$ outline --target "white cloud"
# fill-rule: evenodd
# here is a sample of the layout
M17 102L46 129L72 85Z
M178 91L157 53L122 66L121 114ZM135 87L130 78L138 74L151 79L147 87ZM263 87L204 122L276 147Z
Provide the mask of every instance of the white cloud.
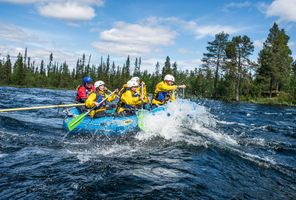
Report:
M24 28L19 26L8 24L0 23L0 53L1 57L6 57L7 54L10 54L12 60L15 59L19 52L24 54L25 48L28 47L28 56L30 56L32 61L35 60L36 64L40 64L41 59L48 60L50 53L53 52L54 60L60 63L67 61L70 67L74 67L78 58L85 52L87 56L90 52L82 49L73 51L72 49L68 50L64 44L65 48L61 47L60 41L63 40L64 42L64 36L60 35L56 36L51 33L46 33Z
M291 41L288 43L288 45L291 49L292 48L296 46L295 42Z
M44 60L46 64L47 63L49 62L49 57L50 53L53 53L54 62L63 63L65 60L69 66L70 70L71 69L76 66L77 59L82 57L82 51L71 52L66 50L62 50L55 48L50 48L46 47L42 48L36 48L32 47L34 48L29 48L27 49L28 55L31 59L31 62L35 62L36 66L40 65L41 60ZM6 56L9 54L12 61L14 63L16 59L19 52L20 53L24 56L25 49L24 47L8 45L1 45L0 43L0 57L6 59ZM89 55L89 53L86 53L86 51L83 52L87 54L85 55Z
M185 48L179 48L178 51L179 53L184 55L189 53L189 50Z
M235 9L248 8L252 6L251 2L247 1L243 1L245 2L231 2L225 5L224 4L223 11L225 11L226 12L232 9Z
M160 66L160 71L162 70L166 58L165 57L157 59L156 58L152 58L142 57L141 71L142 70L149 70L147 71L151 73L155 72L155 67L157 62L159 62ZM176 61L178 70L185 70L189 69L190 70L194 70L194 68L198 68L200 67L202 63L201 59L194 59L188 60L179 59L175 60L171 60L171 64L175 63ZM132 62L133 64L133 61Z
M241 31L247 28L238 28L233 26L216 24L214 25L201 25L194 21L186 21L179 18L173 17L163 18L151 17L150 17L146 19L143 22L147 24L156 25L169 26L174 27L174 30L185 31L183 30L188 30L192 32L195 36L196 39L201 39L208 36L213 36L218 33L223 32L223 31L229 34L233 34Z
M4 2L18 4L26 4L37 3L44 2L47 0L0 0L0 2Z
M99 7L103 5L104 4L104 0L70 0L72 1L66 0L0 0L0 2L14 3L19 4L32 4L36 5L38 13L43 16L48 17L50 17L60 19L68 21L85 21L90 20L95 17L95 6Z
M158 61L160 65L160 69L161 71L164 63L165 58L161 59L152 58L142 57L141 60L142 64L141 65L141 69L142 71L146 70L150 73L156 72L155 71L155 67Z
M193 59L191 60L181 60L177 61L177 63L178 69L185 70L187 69L192 70L195 68L199 68L199 67L202 63L201 59Z
M253 43L255 48L262 49L263 48L263 44L265 40L263 39L259 40L255 40Z
M22 43L27 43L32 45L39 46L39 43L44 42L43 40L31 31L18 26L12 25L13 24L0 23L0 28L1 26L0 33L0 41L6 41Z
M118 22L112 29L103 31L100 34L100 41L94 43L93 45L99 52L103 53L107 53L125 56L130 55L136 56L146 54L153 52L160 46L165 46L172 45L176 36L176 32L159 26L150 26L139 24L131 24L123 22Z
M199 51L195 51L185 48L180 48L176 51L179 51L177 52L183 55L195 55L195 56L200 54L200 52Z
M68 2L82 4L92 5L101 6L104 4L104 0L69 0L71 1L67 0L0 0L0 2L4 2L18 4L26 4L39 3L43 3L58 2L63 3Z
M296 1L294 0L275 0L268 6L267 7L265 12L267 16L278 16L281 20L285 21L289 21L296 22L296 11L295 13L296 7Z
M87 20L91 20L94 16L95 18L95 10L91 6L85 5L80 5L76 3L65 2L63 3L51 3L44 5L38 7L38 13L43 16L48 17L56 18L66 20L74 21Z
M236 33L240 31L240 29L232 27L232 26L214 25L209 25L205 26L199 26L192 30L196 33L196 38L199 39L200 39L207 36L213 36L218 33L223 32L230 34L232 34Z

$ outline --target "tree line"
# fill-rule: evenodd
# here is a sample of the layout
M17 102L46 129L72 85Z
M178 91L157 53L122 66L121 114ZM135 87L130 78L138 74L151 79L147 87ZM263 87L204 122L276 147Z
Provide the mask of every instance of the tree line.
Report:
M27 87L56 88L74 89L81 84L82 78L87 75L92 77L95 80L103 80L110 89L116 88L121 86L133 76L140 76L146 84L149 92L153 92L155 85L163 78L165 74L171 74L175 76L178 84L187 84L186 95L208 98L220 99L231 101L266 99L276 99L280 101L296 104L296 61L293 62L292 53L288 45L289 38L284 29L280 29L278 25L274 23L270 30L256 61L251 61L250 57L254 51L254 47L253 43L249 37L245 35L241 35L230 38L228 34L223 32L216 34L213 41L209 41L202 59L202 65L192 70L178 70L178 66L176 62L172 62L168 55L162 67L157 61L154 71L141 70L141 56L132 61L129 56L121 67L111 60L109 54L105 60L102 56L99 65L90 65L90 57L87 58L85 54L77 60L76 67L71 70L66 62L60 63L56 62L52 53L49 56L49 61L46 65L43 59L38 65L27 56L27 48L23 56L20 52L13 64L9 55L4 59L0 61L0 84Z

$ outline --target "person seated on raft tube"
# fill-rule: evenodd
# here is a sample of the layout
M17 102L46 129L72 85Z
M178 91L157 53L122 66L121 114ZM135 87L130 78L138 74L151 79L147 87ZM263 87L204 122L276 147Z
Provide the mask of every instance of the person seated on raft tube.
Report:
M85 103L86 100L88 96L91 92L95 91L95 88L93 84L92 85L92 81L91 77L87 76L85 77L84 77L82 81L82 85L80 85L77 87L76 102L81 103ZM87 109L85 106L81 106L79 107L75 107L80 111L78 112L82 113L88 110Z
M122 94L120 100L118 104L117 113L124 116L131 115L135 114L135 110L141 106L144 99L144 95L140 95L137 91L138 86L139 88L139 83L135 81L129 80L127 83L127 87L125 91Z
M153 108L154 108L160 105L164 105L167 101L170 101L171 102L175 100L175 96L174 91L178 88L186 88L186 85L174 85L175 80L174 76L168 74L164 77L164 81L159 82L156 86L152 101L151 103Z
M93 84L92 85L92 81L91 77L87 77L89 76L83 78L83 84L77 87L77 91L76 100L77 102L84 103L86 100L89 94L93 91L95 91L95 88Z
M116 92L105 100L105 101L101 103L99 103L109 95L105 93L106 89L105 84L103 81L96 81L94 85L94 86L96 89L95 91L91 93L85 102L85 104L87 108L91 108L96 107L95 109L90 112L90 116L93 117L98 117L105 116L106 114L106 101L110 102L114 101L116 97L116 93L118 92L118 89L115 90Z
M144 96L143 102L144 104L148 104L149 102L149 97L147 95L147 90L145 82L143 81L138 77L133 77L132 76L131 81L135 81L138 82L139 85L136 90L137 93ZM143 87L143 92L142 90Z
M137 87L136 92L140 95L142 95L142 92L144 96L144 98L143 100L144 106L145 109L149 109L150 106L149 103L150 100L147 94L147 88L145 82L143 81L138 77L133 77L129 80L138 82L139 86ZM120 96L125 92L128 87L127 84L124 84L122 88L119 93L119 97ZM142 90L142 85L143 87L143 91Z

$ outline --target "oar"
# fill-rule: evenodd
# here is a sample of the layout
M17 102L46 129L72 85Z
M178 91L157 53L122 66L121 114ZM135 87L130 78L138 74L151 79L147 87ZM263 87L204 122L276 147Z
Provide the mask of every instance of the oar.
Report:
M59 108L70 107L83 106L84 104L85 103L80 103L78 104L69 104L53 105L41 106L31 107L15 108L4 109L0 110L0 112L4 112L19 111L30 110L39 109L54 108Z
M111 93L113 92L111 91L107 88L105 87L108 92ZM120 100L120 98L116 93L116 95Z
M144 108L143 110L144 105L144 101L142 98L141 102L142 106L141 105L141 110L138 115L138 127L142 130L144 129L143 120L143 114ZM143 82L141 85L141 96L143 96Z
M97 107L93 107L92 109L86 112L81 114L70 121L67 126L69 130L70 131L71 131L77 127L90 112L96 108ZM101 101L98 103L100 104L104 102L106 100L112 95L116 92L114 91L111 93L105 98Z

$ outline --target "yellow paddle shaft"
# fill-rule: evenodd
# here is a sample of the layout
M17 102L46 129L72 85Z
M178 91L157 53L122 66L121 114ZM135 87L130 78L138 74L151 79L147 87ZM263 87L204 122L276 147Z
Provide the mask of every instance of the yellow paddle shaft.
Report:
M19 111L30 110L39 109L54 108L59 108L70 107L81 106L85 105L84 103L80 103L78 104L67 104L55 105L41 106L31 107L15 108L4 109L0 110L0 112L4 112Z

